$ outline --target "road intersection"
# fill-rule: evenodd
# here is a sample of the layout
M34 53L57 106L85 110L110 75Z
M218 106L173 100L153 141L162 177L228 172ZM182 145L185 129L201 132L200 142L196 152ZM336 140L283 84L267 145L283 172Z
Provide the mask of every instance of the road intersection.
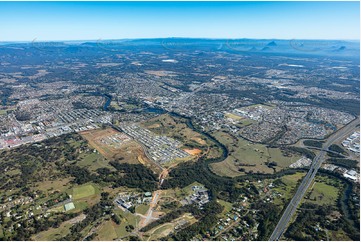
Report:
M315 177L318 170L321 166L322 162L323 162L329 146L343 138L352 132L353 132L356 126L360 124L359 117L333 134L328 138L326 142L323 146L321 151L316 155L308 172L302 181L297 191L285 210L281 218L275 228L269 240L274 241L279 240L283 234L286 230L291 219L295 213L301 201L311 184Z

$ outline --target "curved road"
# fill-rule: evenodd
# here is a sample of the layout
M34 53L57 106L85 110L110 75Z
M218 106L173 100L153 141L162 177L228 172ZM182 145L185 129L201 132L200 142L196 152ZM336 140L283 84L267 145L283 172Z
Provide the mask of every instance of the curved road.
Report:
M312 182L325 157L327 151L329 146L343 138L353 132L356 126L360 124L360 120L358 116L356 119L340 129L328 138L322 149L318 155L316 155L311 166L309 171L303 179L297 191L291 201L288 205L277 225L272 234L269 240L274 241L279 240L282 235L286 230L289 223L301 201Z

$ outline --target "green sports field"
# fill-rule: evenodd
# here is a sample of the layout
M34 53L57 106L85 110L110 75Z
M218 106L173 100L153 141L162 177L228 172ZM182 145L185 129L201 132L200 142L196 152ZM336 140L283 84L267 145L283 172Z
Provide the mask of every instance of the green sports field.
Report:
M73 198L75 200L83 198L94 195L96 191L93 185L87 184L89 185L85 185L76 187L73 188L73 194L72 192Z

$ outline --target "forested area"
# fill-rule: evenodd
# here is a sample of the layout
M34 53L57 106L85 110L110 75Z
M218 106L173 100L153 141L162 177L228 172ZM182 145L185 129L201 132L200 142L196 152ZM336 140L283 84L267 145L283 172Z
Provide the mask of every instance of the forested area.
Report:
M35 182L39 182L50 178L55 179L66 176L63 172L63 167L68 163L73 161L79 157L79 150L88 147L86 143L80 136L70 134L56 137L34 144L21 146L10 151L2 151L0 155L0 171L12 171L17 175L10 175L4 172L0 173L0 177L3 182L0 186L0 190L8 190L16 188L23 188L30 187ZM75 148L73 142L79 142L79 149ZM16 171L20 171L18 175Z
M257 221L259 221L259 225L258 230L259 234L258 239L259 240L267 241L272 233L280 218L282 214L282 211L279 206L277 206L271 203L265 203L261 200L260 200L253 204L252 203L252 208L256 209L258 210L257 217L258 215Z
M202 159L196 163L185 163L181 164L175 169L170 172L170 178L164 181L162 188L165 189L180 187L184 187L196 181L200 183L205 185L210 191L212 195L220 199L228 201L236 201L241 193L249 194L248 190L237 187L234 179L227 178L218 176L214 174L210 171L207 163Z
M334 220L330 219L327 219L334 210L331 206L321 206L316 204L306 203L301 205L301 207L295 222L290 225L285 233L285 236L293 240L302 240L300 241L309 240L327 240L327 233L326 229L330 231L337 231L341 229L346 232L349 237L353 240L359 240L359 233L347 220L342 217L339 219Z
M158 183L156 175L152 171L146 167L140 164L135 164L119 163L119 161L110 161L109 164L114 167L117 171L112 171L108 168L98 168L96 173L91 173L88 169L73 165L65 167L65 171L74 178L73 182L79 184L83 184L91 181L95 183L110 183L113 187L117 187L124 186L131 188L137 188L143 191L153 191L157 189L157 185Z

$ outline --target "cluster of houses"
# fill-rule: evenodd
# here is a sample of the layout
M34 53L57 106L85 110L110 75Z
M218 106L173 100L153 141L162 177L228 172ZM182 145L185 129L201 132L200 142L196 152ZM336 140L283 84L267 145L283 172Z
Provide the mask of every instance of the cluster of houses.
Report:
M182 146L181 142L175 140L165 136L157 136L153 133L148 130L137 125L133 124L134 125L124 125L120 126L123 132L132 137L143 145L147 148L147 156L153 160L161 164L171 161L178 158L185 158L189 156L189 154L182 150L177 147Z

